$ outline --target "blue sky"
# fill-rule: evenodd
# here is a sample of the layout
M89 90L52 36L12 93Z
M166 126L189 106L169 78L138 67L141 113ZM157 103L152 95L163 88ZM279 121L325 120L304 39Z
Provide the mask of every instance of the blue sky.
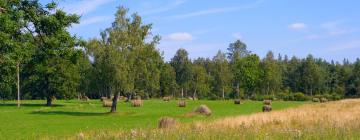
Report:
M342 61L343 58L348 58L351 62L360 56L360 13L360 1L354 0L331 1L327 0L254 0L225 0L221 1L199 0L57 0L59 7L68 12L75 13L82 15L80 24L72 26L70 32L85 39L98 37L100 31L110 26L114 18L117 7L122 6L129 8L131 13L137 12L143 17L144 23L153 23L153 34L161 35L162 39L158 46L159 50L164 52L165 60L170 60L179 48L184 48L188 51L191 58L202 57L213 57L218 50L226 51L229 44L237 39L241 40L247 44L248 49L262 57L271 49L275 54L286 54L290 56L295 55L301 57L305 57L309 54L329 60ZM50 0L41 0L42 4Z

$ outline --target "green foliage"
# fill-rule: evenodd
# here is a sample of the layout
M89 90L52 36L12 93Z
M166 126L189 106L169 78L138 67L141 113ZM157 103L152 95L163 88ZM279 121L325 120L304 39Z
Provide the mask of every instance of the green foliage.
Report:
M235 79L237 83L240 83L240 86L244 88L246 93L248 96L254 92L256 88L259 83L261 73L260 66L260 61L259 57L255 54L250 54L250 55L240 59L235 63L234 70Z

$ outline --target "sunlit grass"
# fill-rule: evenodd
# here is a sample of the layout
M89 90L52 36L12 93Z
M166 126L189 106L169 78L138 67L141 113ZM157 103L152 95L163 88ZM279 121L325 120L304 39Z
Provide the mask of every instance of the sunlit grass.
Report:
M66 101L64 100L57 100L54 107L44 107L45 101L35 100L37 101L22 101L23 104L21 108L17 108L15 101L9 101L4 104L0 103L0 135L2 139L35 139L47 137L58 138L72 136L81 132L113 130L148 129L156 128L159 119L164 116L174 117L182 123L190 123L200 121L210 122L218 119L224 117L261 112L262 102L246 101L241 105L234 105L233 101L208 101L204 100L196 101L188 101L186 109L177 107L177 101L165 102L161 100L145 100L143 106L138 108L131 107L130 103L119 102L118 107L118 112L113 114L108 113L111 108L104 108L99 100L94 100L87 102L83 102L75 100ZM187 116L186 114L201 104L207 104L213 112L213 115L209 117L201 116ZM280 109L298 106L305 102L280 102L274 102L273 109Z
M310 104L291 109L279 110L268 113L258 113L235 117L229 117L211 122L200 122L183 124L171 129L138 129L118 131L113 130L103 131L96 131L80 133L68 139L153 139L202 139L206 140L213 139L229 140L236 139L268 139L273 140L282 139L303 139L318 140L359 139L360 137L360 100L347 100L325 103Z

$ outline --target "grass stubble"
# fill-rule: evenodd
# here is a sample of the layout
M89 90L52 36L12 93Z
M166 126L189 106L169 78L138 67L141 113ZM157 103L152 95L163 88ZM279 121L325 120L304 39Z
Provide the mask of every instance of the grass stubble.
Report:
M198 139L210 140L215 139L229 140L238 139L309 139L313 140L322 139L330 140L347 139L360 139L360 99L348 99L346 100L324 103L316 103L303 105L295 108L274 111L234 117L229 117L211 122L204 122L184 123L168 129L142 129L120 130L101 130L85 132L81 132L67 139L141 139L145 140L174 139Z

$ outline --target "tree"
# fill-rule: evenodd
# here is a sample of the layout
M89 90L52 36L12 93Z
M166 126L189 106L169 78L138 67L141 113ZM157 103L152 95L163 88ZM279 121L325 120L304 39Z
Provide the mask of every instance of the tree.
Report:
M263 61L262 65L263 69L263 73L262 88L263 86L266 92L265 92L268 96L271 92L273 94L278 91L281 87L282 81L282 73L281 69L279 65L274 58L274 56L273 52L269 51L266 56L266 57Z
M170 95L175 96L175 92L177 88L176 79L176 75L175 71L172 66L168 63L166 63L162 65L161 70L160 85L160 89L161 95L159 96L165 97L163 96L168 96Z
M221 52L222 51L218 51L217 55L213 58L214 66L213 74L214 80L213 85L212 83L215 92L217 93L221 93L222 98L224 99L226 95L225 94L225 93L229 93L231 89L231 83L233 75L232 74L229 63L226 58L226 54Z
M303 63L301 69L302 85L303 83L304 92L310 95L311 97L313 94L315 89L319 87L320 87L321 81L321 74L320 69L316 63L312 55L308 55L306 59Z
M23 10L18 10L22 3L19 1L2 1L0 4L1 9L0 10L0 67L1 65L0 71L2 71L2 76L0 76L0 81L4 81L0 83L0 89L9 89L13 85L17 85L17 91L18 107L20 107L20 76L21 68L22 64L26 63L32 54L33 49L34 45L33 46L34 41L31 37L31 32L24 30L29 24L27 20L24 20ZM16 84L13 82L16 81Z
M179 49L176 53L174 57L172 58L170 63L171 65L175 70L176 76L176 80L177 84L181 87L181 95L183 98L184 94L184 88L186 93L187 92L188 86L192 76L191 75L191 61L189 60L187 51L184 49Z
M192 88L193 93L192 97L195 99L196 98L200 95L200 97L206 97L206 96L210 91L209 77L206 72L205 68L199 65L195 65L191 67L191 75L192 77L189 83L190 84L189 87Z
M240 83L240 86L245 89L246 94L247 92L248 98L254 92L259 82L261 73L260 66L260 58L255 54L251 54L243 58L236 60L236 62L234 65L234 78L236 82L236 83Z
M148 42L147 38L151 33L151 24L143 24L140 16L134 13L130 19L127 15L128 11L129 10L123 7L119 7L115 15L115 20L110 28L107 28L105 31L101 32L101 40L95 40L90 41L91 47L94 52L95 67L100 79L104 81L103 89L109 94L114 95L113 102L110 112L116 112L117 108L117 101L119 94L126 95L124 94L132 95L137 90L152 92L159 90L160 81L159 83L160 73L159 66L163 63L159 52L155 49L155 45L159 42L160 36L155 36L150 40Z
M46 97L47 101L46 105L51 107L53 97L61 97L70 98L75 95L79 77L78 72L76 69L76 65L79 54L79 50L75 49L75 47L80 45L76 37L70 35L70 34L67 30L72 24L76 24L79 20L79 16L72 14L68 14L61 10L56 8L56 4L53 2L48 4L44 7L37 1L21 1L21 4L15 9L23 11L26 31L30 33L35 41L37 47L34 54L29 63L25 66L27 70L25 73L28 79L26 87L29 91L42 97Z
M231 63L235 63L235 61L250 54L251 52L252 51L248 51L247 48L246 44L240 41L241 40L236 40L235 42L230 44L227 50L228 50L228 59L229 59Z

